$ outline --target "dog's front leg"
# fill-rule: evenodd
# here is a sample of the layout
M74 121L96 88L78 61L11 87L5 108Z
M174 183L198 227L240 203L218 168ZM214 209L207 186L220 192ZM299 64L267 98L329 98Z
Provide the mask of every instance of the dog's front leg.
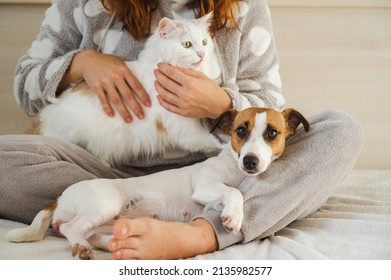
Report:
M241 227L243 219L243 197L241 193L238 189L228 186L222 183L216 183L203 184L195 187L192 197L193 200L201 204L206 206L204 212L210 209L214 209L218 211L222 211L221 217L223 224L227 231L233 232L234 234L238 233Z

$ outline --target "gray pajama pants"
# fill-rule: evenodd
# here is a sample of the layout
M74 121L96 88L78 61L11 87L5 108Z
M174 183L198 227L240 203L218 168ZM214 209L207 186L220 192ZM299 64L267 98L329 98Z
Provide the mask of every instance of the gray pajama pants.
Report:
M300 125L296 134L289 140L284 155L272 163L267 171L258 176L245 179L240 186L245 200L244 208L245 216L241 234L234 236L222 228L218 213L207 213L203 215L214 226L220 249L240 241L247 242L259 237L266 237L292 222L316 211L328 198L336 187L353 167L363 144L363 133L359 124L349 116L340 112L333 111L321 113L308 119L312 127L307 134ZM122 178L146 174L145 170L127 168L126 172L107 167L91 154L78 146L55 139L30 135L14 135L10 136L0 136L0 218L30 223L36 214L47 204L60 195L69 185L82 180L98 178Z

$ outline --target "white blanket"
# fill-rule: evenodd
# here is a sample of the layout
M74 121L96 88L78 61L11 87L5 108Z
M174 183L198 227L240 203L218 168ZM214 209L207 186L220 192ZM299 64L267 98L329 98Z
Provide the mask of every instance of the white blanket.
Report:
M349 175L330 198L318 211L303 219L294 222L271 237L261 240L256 240L247 244L238 244L214 253L197 256L193 259L261 259L278 260L301 259L307 260L318 259L360 259L364 260L373 259L391 259L391 170L355 170ZM25 226L17 223L0 219L0 259L8 259L12 260L21 259L72 259L68 243L65 239L50 235L41 241L33 243L14 244L5 242L4 237L7 231L13 228ZM111 254L101 251L96 251L95 256L100 259L109 259Z

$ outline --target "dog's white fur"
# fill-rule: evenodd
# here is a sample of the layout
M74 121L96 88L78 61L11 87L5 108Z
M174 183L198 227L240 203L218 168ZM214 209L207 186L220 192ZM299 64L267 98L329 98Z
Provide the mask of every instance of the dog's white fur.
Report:
M221 211L222 222L226 229L236 234L241 228L243 217L243 198L241 193L237 188L246 176L255 176L266 170L272 160L281 155L285 147L285 142L287 138L295 133L297 127L301 122L308 131L309 124L302 115L293 109L288 109L281 113L271 109L251 108L239 112L232 110L222 115L215 126L220 129L231 134L232 140L231 145L222 150L218 156L212 157L201 163L178 169L169 170L147 176L125 179L98 179L79 182L66 189L57 202L57 206L53 205L39 212L30 227L10 231L7 235L7 239L12 242L22 242L39 240L43 238L50 224L66 237L70 243L74 255L78 253L80 258L92 258L92 248L90 244L97 247L107 249L107 243L110 237L99 233L105 225L112 225L113 219L119 215L131 218L148 216L168 221L188 221L201 213L210 209Z
M169 112L160 105L156 97L158 94L154 85L155 79L154 72L159 62L167 62L172 65L184 68L188 68L202 72L211 79L215 79L219 77L221 71L214 50L214 44L208 32L211 13L199 19L191 20L171 20L165 17L160 21L158 29L154 33L146 42L144 47L139 56L137 61L125 62L128 67L140 82L150 97L152 103L150 108L144 107L145 118L141 121L135 115L131 124L125 123L118 113L112 118L107 117L101 106L98 96L87 86L78 86L63 93L57 101L46 106L40 113L40 131L43 135L62 139L79 145L91 152L103 161L115 166L123 164L130 160L138 159L143 156L148 158L160 155L166 158L172 158L179 154L198 152L217 154L222 148L221 143L204 128L199 119L185 117ZM191 47L183 47L185 42L191 43Z

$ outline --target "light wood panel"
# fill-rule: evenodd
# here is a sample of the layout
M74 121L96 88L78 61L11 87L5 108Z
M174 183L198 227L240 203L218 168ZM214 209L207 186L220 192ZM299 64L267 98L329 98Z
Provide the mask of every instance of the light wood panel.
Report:
M391 99L391 8L340 8L310 7L282 7L283 0L270 1L275 34L281 62L281 73L283 81L283 91L290 106L295 107L307 115L313 114L323 110L335 109L344 111L355 117L363 126L366 136L366 143L355 168L391 168L391 119L388 109ZM0 134L21 133L30 125L30 119L24 115L16 104L13 95L12 85L14 68L19 58L30 46L38 31L47 5L0 4L0 77ZM302 0L289 3L305 3ZM366 2L358 0L357 4ZM380 0L372 3L382 3ZM313 1L319 4L323 1Z
M283 91L288 101L288 105L299 109L309 115L325 110L342 110L354 116L363 126L366 136L366 143L357 164L356 168L391 168L391 120L388 104L391 104L391 9L372 9L302 8L295 8L273 7L272 13L276 39L281 61L281 72L283 83Z
M0 95L0 134L14 134L23 132L30 125L31 121L22 111L16 103L13 93L13 81L15 68L20 56L24 54L31 45L32 41L35 39L40 27L47 5L10 5L0 4Z

